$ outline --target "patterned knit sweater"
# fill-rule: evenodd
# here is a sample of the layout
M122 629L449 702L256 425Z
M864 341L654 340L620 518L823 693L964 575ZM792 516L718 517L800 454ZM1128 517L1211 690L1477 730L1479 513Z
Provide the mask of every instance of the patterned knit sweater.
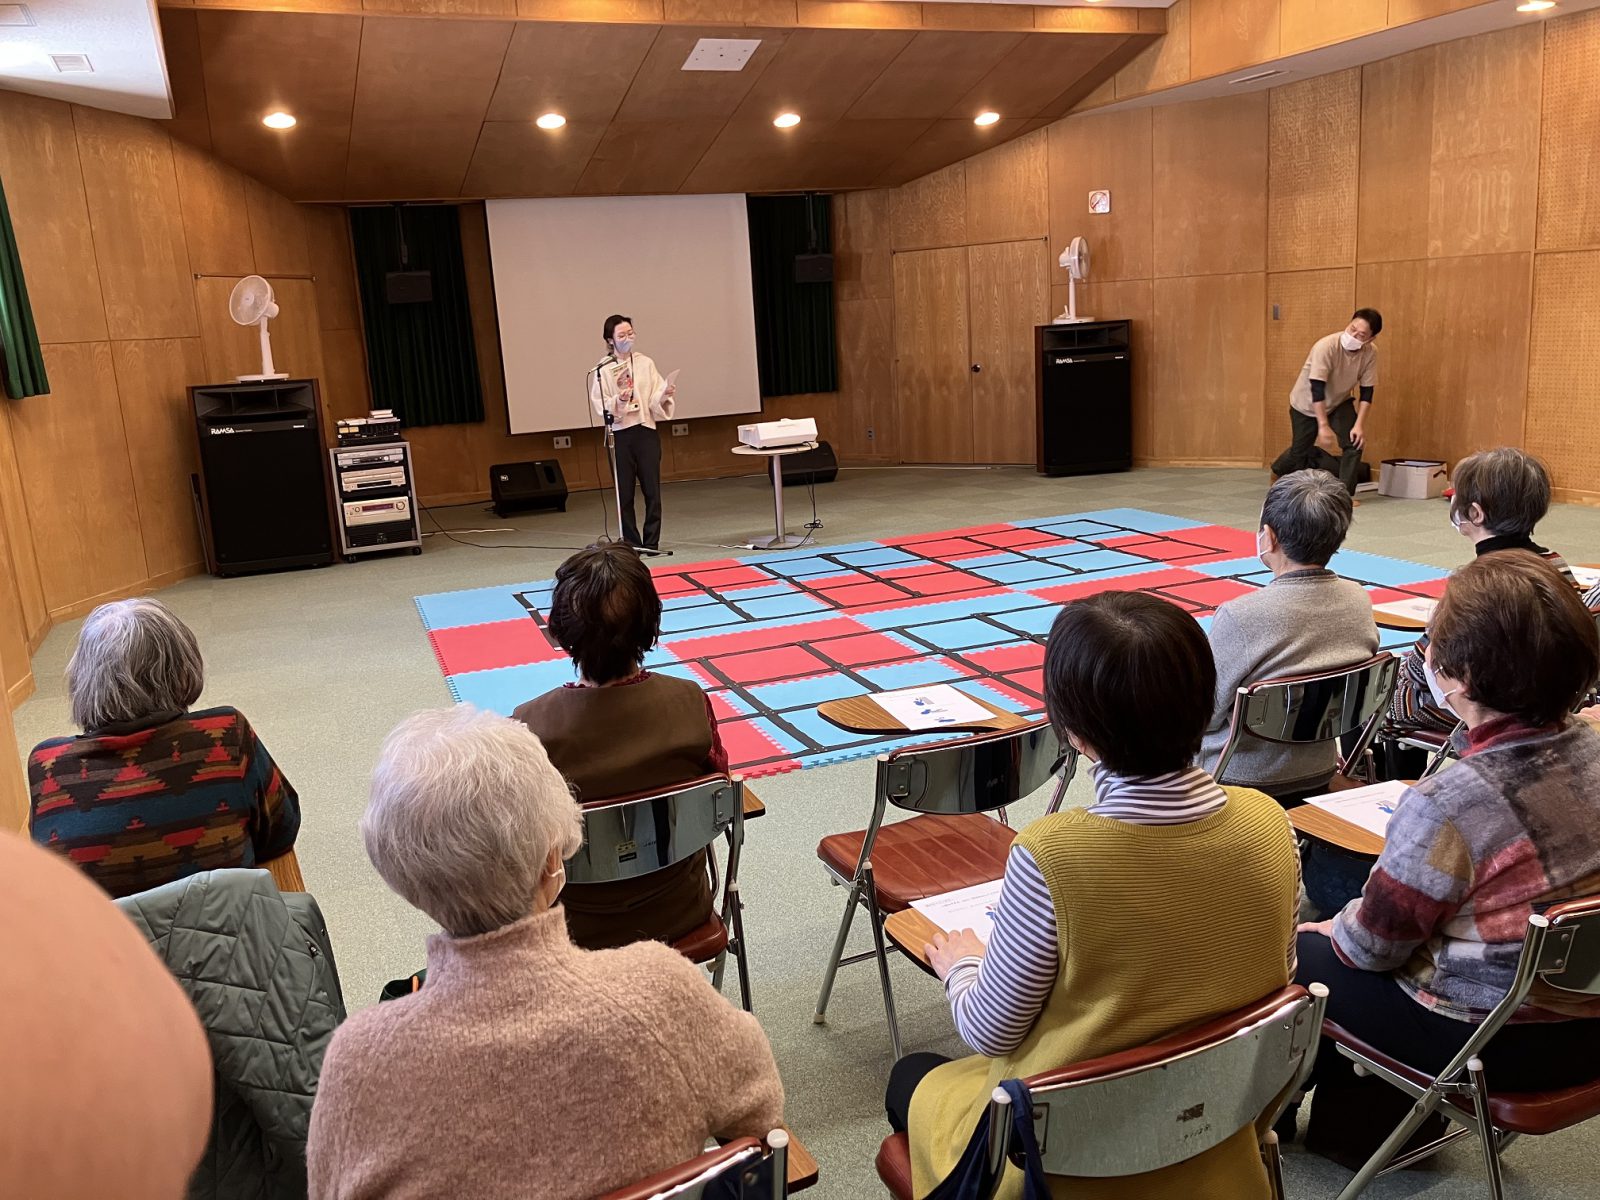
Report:
M1572 718L1557 726L1534 729L1506 716L1472 729L1461 761L1405 790L1389 823L1385 847L1360 897L1334 918L1333 945L1342 960L1359 969L1391 973L1410 996L1439 1014L1465 1020L1479 1020L1508 993L1530 916L1555 902L1600 891L1600 734L1586 722ZM1539 1020L1600 1015L1600 1001L1537 989L1516 1019Z
M290 850L301 822L297 796L244 716L229 706L186 713L164 712L147 719L42 742L30 754L28 764L31 804L30 831L34 841L67 857L115 897L130 895L204 870L256 866Z

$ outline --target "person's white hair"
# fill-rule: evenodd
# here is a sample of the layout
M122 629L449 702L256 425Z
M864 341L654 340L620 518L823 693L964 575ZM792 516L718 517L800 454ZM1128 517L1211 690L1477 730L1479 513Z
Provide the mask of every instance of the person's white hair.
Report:
M361 830L369 858L384 881L402 898L434 919L449 934L460 937L490 932L531 914L545 865L552 848L568 859L581 845L582 821L577 804L537 737L522 723L465 704L448 709L417 712L394 728L380 750Z
M161 602L147 596L100 605L86 617L65 673L73 723L84 732L96 730L115 723L142 720L163 711L185 711L199 698L204 682L203 661L193 632Z

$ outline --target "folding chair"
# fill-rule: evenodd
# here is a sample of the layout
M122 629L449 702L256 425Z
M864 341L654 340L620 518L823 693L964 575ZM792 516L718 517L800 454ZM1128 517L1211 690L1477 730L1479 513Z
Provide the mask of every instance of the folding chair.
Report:
M1058 808L1076 766L1076 754L1063 754L1059 739L1046 720L1012 730L978 734L938 744L907 747L878 757L874 806L867 829L823 837L816 851L834 883L851 889L827 966L813 1021L823 1024L838 966L876 957L894 1056L900 1058L901 1048L882 924L884 915L908 908L912 901L1001 878L1016 831L1004 823L1004 807L1038 790L1066 763L1049 811ZM842 957L857 905L868 912L874 943L873 951ZM885 825L883 821L889 803L920 815Z
M629 1186L605 1194L596 1200L766 1200L782 1200L789 1194L786 1179L789 1135L781 1129L769 1133L766 1146L753 1137L739 1138Z
M1046 1174L1095 1178L1127 1177L1177 1164L1217 1146L1248 1126L1263 1130L1262 1157L1275 1200L1284 1196L1281 1164L1272 1125L1307 1078L1314 1063L1328 991L1322 984L1290 985L1236 1011L1143 1046L1050 1071L1024 1080L1032 1096L1034 1133ZM875 1161L879 1175L893 1197L912 1200L909 1141L903 1132L883 1141ZM996 1088L983 1120L989 1122L991 1167L997 1167L1013 1153L1009 1094ZM998 1188L1002 1173L995 1169L991 1197Z
M1360 1072L1376 1075L1415 1099L1409 1114L1340 1193L1337 1200L1353 1200L1378 1176L1403 1168L1468 1135L1479 1137L1490 1196L1497 1200L1504 1196L1499 1154L1516 1136L1552 1134L1600 1115L1600 1079L1572 1087L1545 1092L1490 1092L1480 1055L1537 985L1572 994L1600 997L1600 896L1563 902L1529 918L1523 949L1511 988L1457 1055L1434 1078L1378 1051L1330 1020L1323 1031ZM1429 1144L1400 1156L1400 1149L1436 1109L1458 1126Z
M1247 737L1280 745L1342 744L1342 739L1355 735L1356 740L1339 762L1336 775L1346 778L1363 762L1386 713L1398 678L1399 658L1386 650L1358 664L1330 671L1261 680L1236 689L1228 738L1220 752L1213 776L1224 783L1226 769L1242 741Z
M606 883L636 878L685 861L724 835L728 842L726 876L721 903L704 924L670 945L697 964L713 963L713 983L720 991L727 954L736 958L742 1005L749 1012L752 1006L738 869L744 841L743 780L738 776L710 775L674 786L582 803L583 845L565 864L569 883ZM716 858L707 852L714 894L716 889Z

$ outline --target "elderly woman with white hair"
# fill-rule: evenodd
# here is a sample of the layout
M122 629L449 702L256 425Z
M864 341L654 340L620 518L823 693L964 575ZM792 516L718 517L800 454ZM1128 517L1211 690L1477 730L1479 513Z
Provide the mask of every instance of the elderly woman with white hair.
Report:
M114 897L130 896L203 870L258 866L292 848L300 825L298 797L245 717L231 706L191 711L205 683L202 658L193 632L159 600L139 597L98 606L85 620L66 671L72 721L83 732L42 742L29 755L30 831L33 840L75 863Z
M698 1154L709 1137L763 1136L781 1122L783 1095L771 1049L757 1022L718 995L698 968L664 944L648 941L592 952L572 944L557 898L564 883L564 862L581 843L581 812L536 736L516 721L466 706L418 713L395 727L381 750L361 831L373 866L394 891L443 927L428 942L426 985L412 995L353 1014L335 1035L324 1060L307 1149L311 1200L433 1196L587 1198L615 1189Z

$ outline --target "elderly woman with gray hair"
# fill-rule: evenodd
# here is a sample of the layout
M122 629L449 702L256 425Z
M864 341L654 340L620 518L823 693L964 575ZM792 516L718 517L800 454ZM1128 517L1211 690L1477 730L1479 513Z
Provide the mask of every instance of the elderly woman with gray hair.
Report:
M1310 468L1283 476L1271 486L1264 501L1257 538L1257 553L1274 578L1264 587L1224 603L1215 612L1208 632L1217 671L1215 710L1204 741L1201 762L1214 767L1228 738L1236 689L1259 680L1353 666L1375 655L1379 642L1369 596L1360 585L1340 578L1326 567L1343 542L1352 520L1352 497L1335 476ZM1337 767L1335 744L1289 746L1247 737L1229 762L1227 782L1262 790L1284 802L1322 791Z
M427 984L410 996L353 1014L335 1035L324 1060L307 1149L311 1200L419 1196L586 1198L613 1190L698 1154L709 1137L763 1136L781 1122L783 1093L770 1047L755 1018L731 1007L693 964L662 943L647 941L591 952L572 944L557 898L564 883L564 861L581 844L581 812L538 739L519 722L464 706L415 714L395 728L382 748L361 826L369 858L388 886L443 927L429 939Z
M73 862L116 898L141 892L198 872L219 868L255 867L290 850L301 823L297 796L242 713L229 706L190 711L202 690L205 670L193 632L159 600L140 598L101 605L85 619L66 672L72 722L84 732L39 743L29 756L30 830L33 840Z

